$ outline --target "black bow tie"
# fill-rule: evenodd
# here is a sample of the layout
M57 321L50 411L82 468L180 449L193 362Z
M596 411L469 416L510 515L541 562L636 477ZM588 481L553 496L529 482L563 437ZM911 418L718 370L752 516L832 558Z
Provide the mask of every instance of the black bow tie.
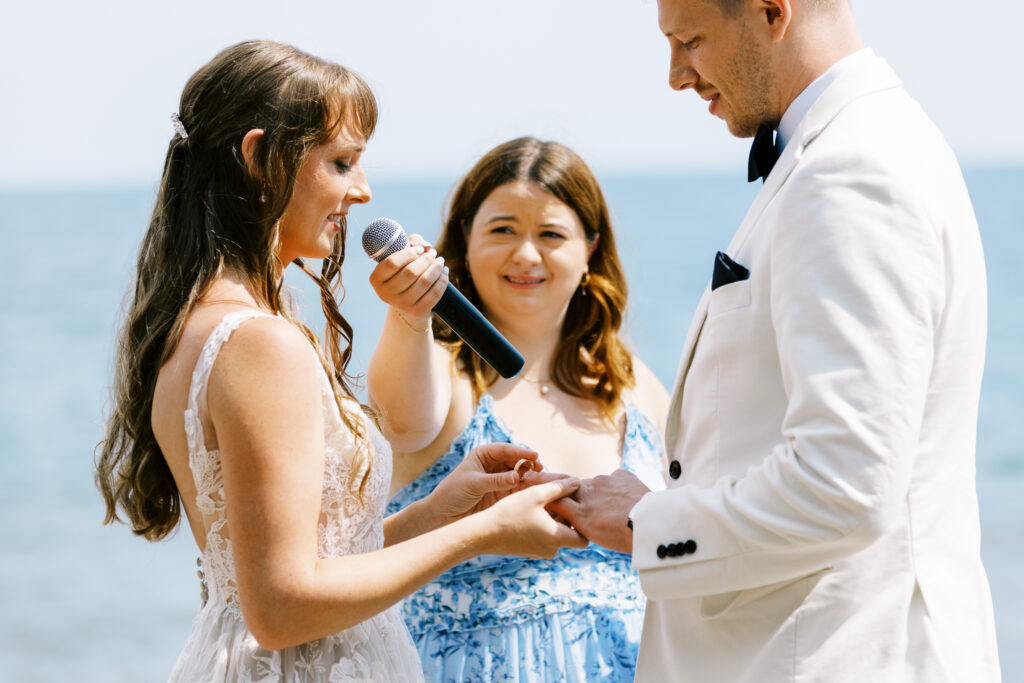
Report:
M774 141L774 128L768 124L761 124L755 136L752 144L748 162L748 181L751 182L760 177L763 181L768 177L779 156L779 151Z

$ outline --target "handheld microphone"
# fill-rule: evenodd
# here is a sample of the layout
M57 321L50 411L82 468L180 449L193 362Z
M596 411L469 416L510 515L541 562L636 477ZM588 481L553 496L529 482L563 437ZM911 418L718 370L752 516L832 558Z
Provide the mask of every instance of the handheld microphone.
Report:
M524 366L524 358L478 310L452 285L448 284L443 295L432 311L442 320L475 352L504 378L514 377ZM399 223L389 218L378 218L367 225L362 235L362 245L366 254L378 262L408 246L408 239Z

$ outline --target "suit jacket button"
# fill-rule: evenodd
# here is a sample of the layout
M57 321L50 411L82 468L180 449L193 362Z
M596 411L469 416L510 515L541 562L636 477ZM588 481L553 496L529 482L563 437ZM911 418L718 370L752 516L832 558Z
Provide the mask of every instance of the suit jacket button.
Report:
M657 555L659 559L663 559L668 555L668 550L664 544L657 546Z
M681 466L678 460L672 460L669 467L669 474L672 479L678 479L681 474Z
M673 546L673 556L681 556L685 554L684 545L683 543L674 543Z
M696 552L697 546L696 542L692 539L691 539L682 544L685 554L692 554Z

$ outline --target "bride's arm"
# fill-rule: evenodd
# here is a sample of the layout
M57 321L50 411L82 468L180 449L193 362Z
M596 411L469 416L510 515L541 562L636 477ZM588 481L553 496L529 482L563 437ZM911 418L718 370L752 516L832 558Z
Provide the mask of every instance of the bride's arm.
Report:
M208 402L222 463L228 529L232 542L241 609L248 627L263 647L277 649L319 638L351 626L377 614L454 565L482 552L551 557L561 545L583 547L585 539L552 519L543 508L550 501L574 491L579 482L554 482L509 495L492 507L406 541L367 554L318 559L317 534L325 463L319 362L302 335L286 322L274 319L257 319L239 328L221 350L209 381Z
M450 355L446 349L434 343L431 327L431 312L449 282L443 271L443 260L436 258L431 250L417 255L415 247L423 242L413 235L410 247L391 256L376 267L370 277L371 284L379 297L389 305L380 337L367 368L367 385L370 404L378 412L383 433L396 451L408 453L418 451L434 441L442 429L451 404L452 382L450 371Z
M532 464L521 472L538 472L543 469L535 451L508 443L483 444L471 450L459 463L454 470L440 481L428 496L412 503L387 518L384 523L385 545L391 545L435 529L467 516L486 509L518 489L537 482L524 483L517 467L524 459ZM561 474L549 475L545 474L545 479L570 477Z

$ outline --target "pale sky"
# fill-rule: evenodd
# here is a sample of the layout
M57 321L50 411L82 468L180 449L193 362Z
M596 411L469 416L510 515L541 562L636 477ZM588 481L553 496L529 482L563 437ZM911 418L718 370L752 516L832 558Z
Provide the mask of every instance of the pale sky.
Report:
M225 46L251 37L280 40L353 68L368 80L378 96L383 114L364 161L371 179L447 176L465 171L479 155L497 143L525 133L565 142L579 152L600 175L669 172L718 172L743 168L748 143L733 139L692 92L674 93L667 87L667 43L657 27L655 0L404 0L252 2L119 0L82 3L7 3L0 16L0 189L155 185L172 129L169 120L188 76ZM1024 3L999 0L964 1L853 0L864 40L892 64L947 137L964 165L1024 163L1021 29L1024 25Z

